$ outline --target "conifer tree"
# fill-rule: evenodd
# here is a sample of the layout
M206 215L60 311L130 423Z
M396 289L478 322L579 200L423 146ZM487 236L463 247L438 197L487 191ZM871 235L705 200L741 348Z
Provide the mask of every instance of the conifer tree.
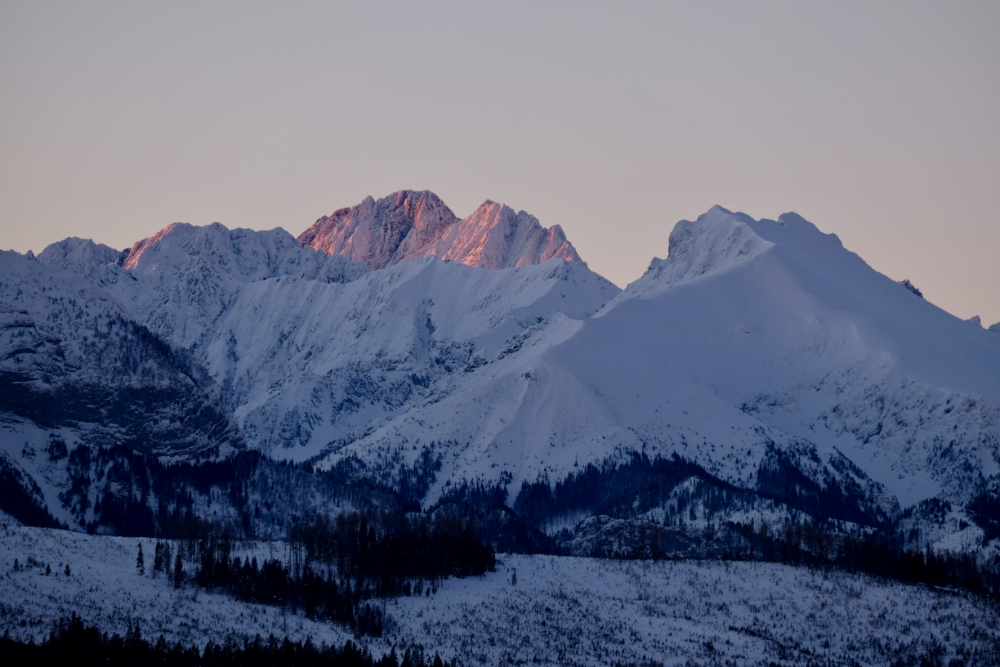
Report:
M180 589L184 579L184 574L181 555L179 551L176 556L173 579L174 589Z
M165 542L163 550L163 569L167 576L169 581L172 581L172 577L173 573L171 568L172 558L172 550L169 542Z
M142 546L141 541L138 545L138 553L136 562L136 566L137 572L141 575L143 575L145 571L144 566L144 558Z
M153 576L155 577L157 572L165 571L163 544L157 540L154 550L154 555Z

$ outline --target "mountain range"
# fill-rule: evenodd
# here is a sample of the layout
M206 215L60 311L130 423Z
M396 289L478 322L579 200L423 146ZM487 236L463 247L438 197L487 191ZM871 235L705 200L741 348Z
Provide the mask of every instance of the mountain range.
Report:
M501 485L513 495L535 483L557 484L589 466L625 465L637 456L695 464L716 483L806 511L809 498L835 499L841 520L872 525L901 520L932 500L954 508L934 534L940 543L996 548L990 528L974 512L1000 492L1000 335L941 311L907 281L901 284L877 272L837 240L794 213L762 221L715 206L695 221L680 221L669 235L669 252L623 291L589 269L558 226L546 229L532 216L489 201L461 220L432 192L403 191L322 217L300 235L177 223L123 251L71 237L34 255L0 255L0 449L5 465L36 481L49 506L61 491L41 458L30 456L58 437L70 447L121 445L170 461L214 459L248 449L324 470L350 463L359 475L391 487L428 459L434 470L419 501L430 507L464 484ZM655 508L636 506L635 516L656 517Z

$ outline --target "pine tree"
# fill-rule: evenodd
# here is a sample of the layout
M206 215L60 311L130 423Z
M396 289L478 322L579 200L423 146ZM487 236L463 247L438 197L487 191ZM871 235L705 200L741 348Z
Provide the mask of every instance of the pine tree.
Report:
M67 563L65 567L65 571L64 572L65 576L71 576L71 572L69 564Z
M143 575L145 571L144 566L144 558L142 546L141 541L138 545L138 553L136 562L136 566L137 572L141 575Z
M163 545L158 540L154 549L154 555L153 576L155 577L157 572L160 572L165 570Z
M163 550L163 570L167 576L169 581L173 580L171 567L172 559L172 550L169 542L165 542Z
M179 551L176 556L173 580L174 588L179 589L183 583L184 577L181 555Z

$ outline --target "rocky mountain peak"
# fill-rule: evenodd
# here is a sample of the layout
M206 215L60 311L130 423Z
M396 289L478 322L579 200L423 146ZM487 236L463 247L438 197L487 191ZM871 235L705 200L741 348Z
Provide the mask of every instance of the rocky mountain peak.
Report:
M106 245L97 243L89 239L84 239L77 237L71 237L49 245L38 255L38 261L45 265L54 264L69 267L74 266L78 267L93 264L104 264L116 262L120 256L121 252Z
M667 259L654 258L645 274L626 288L628 297L644 295L697 279L705 275L721 272L755 257L774 245L759 235L751 225L756 222L746 214L732 212L720 206L715 206L694 221L683 220L677 223L669 235Z
M416 258L430 255L482 268L494 269L535 265L557 256L573 263L585 265L559 226L544 228L535 217L523 211L516 212L508 206L487 200L467 218L459 219L433 192L403 190L378 200L368 197L356 206L341 209L319 219L297 238L302 245L332 255L341 255L366 264L370 269L379 269Z

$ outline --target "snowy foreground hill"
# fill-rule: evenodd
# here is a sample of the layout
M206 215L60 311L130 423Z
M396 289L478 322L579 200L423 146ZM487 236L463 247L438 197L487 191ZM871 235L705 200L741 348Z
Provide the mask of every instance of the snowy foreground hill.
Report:
M740 665L891 664L994 664L1000 656L1000 612L995 605L973 596L894 583L869 577L765 563L613 561L565 557L503 555L495 572L479 577L446 580L431 596L403 596L385 602L386 630L381 638L360 638L375 655L418 645L466 665L533 664L553 665L660 664L736 664ZM246 636L274 634L296 640L340 645L352 636L339 626L319 623L285 609L246 603L186 587L174 590L163 574L139 574L134 566L138 543L151 555L153 540L93 536L8 526L0 528L0 580L4 593L0 606L0 629L17 639L43 641L51 628L51 619L77 612L88 623L123 636L136 623L147 638L198 646ZM247 544L247 551L265 557L272 544ZM15 557L22 566L18 572L10 569Z
M389 620L380 643L422 643L482 664L530 659L540 645L551 663L661 660L672 651L707 660L806 660L825 651L865 663L884 655L932 649L908 622L933 627L981 599L769 564L642 563L644 558L742 558L833 565L992 592L1000 573L1000 329L960 320L923 299L915 285L893 281L796 214L761 221L717 207L669 233L669 253L623 291L588 269L559 228L490 201L462 220L432 193L403 191L322 217L300 235L176 223L122 251L73 237L34 254L0 253L0 508L27 527L10 528L0 549L35 543L55 560L58 549L75 550L71 565L134 542L42 531L41 525L138 538L235 539L248 549L320 529L317 518L351 511L380 519L380 532L461 523L501 551L640 559L631 563L509 555L484 579L445 580L432 598L378 597ZM777 608L790 619L813 613L816 629L830 619L814 609L827 590L834 615L875 614L863 628L782 634L769 596L791 590ZM937 637L950 650L991 645L997 633L992 629ZM294 617L301 635L340 641L347 630ZM588 645L556 617L561 609L603 638ZM218 595L220 608L252 612L210 590L189 607L197 615ZM667 590L691 579L704 613ZM25 601L39 620L72 608ZM878 618L892 599L906 599L907 613ZM518 617L530 619L520 637L505 630ZM873 566L873 552L889 558L891 573ZM219 610L206 612L219 627L234 628ZM101 628L122 623L94 613ZM163 590L175 606L190 598Z

